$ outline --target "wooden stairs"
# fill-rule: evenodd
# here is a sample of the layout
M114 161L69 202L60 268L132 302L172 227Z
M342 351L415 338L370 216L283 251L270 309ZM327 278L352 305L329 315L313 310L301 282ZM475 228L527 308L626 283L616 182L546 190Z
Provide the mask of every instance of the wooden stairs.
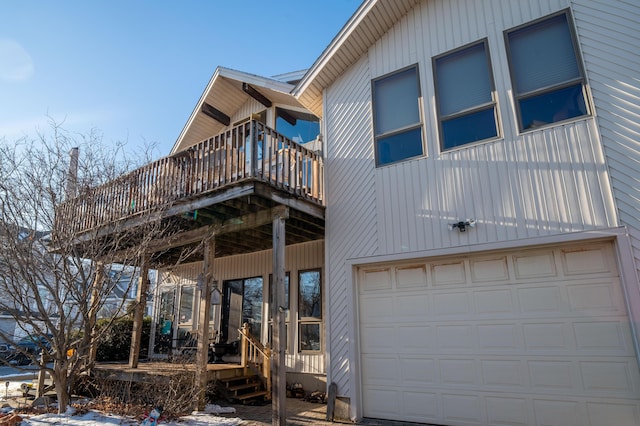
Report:
M261 402L270 400L269 393L265 388L263 380L256 374L250 372L243 375L220 379L216 381L216 388L223 397L228 401L232 403L238 403L236 402L246 403L262 401Z
M255 402L259 400L263 402L271 400L271 350L263 345L258 339L249 332L248 324L245 323L239 331L241 342L241 370L242 374L235 375L231 377L221 378L216 381L216 388L223 397L231 402L240 402L244 403Z

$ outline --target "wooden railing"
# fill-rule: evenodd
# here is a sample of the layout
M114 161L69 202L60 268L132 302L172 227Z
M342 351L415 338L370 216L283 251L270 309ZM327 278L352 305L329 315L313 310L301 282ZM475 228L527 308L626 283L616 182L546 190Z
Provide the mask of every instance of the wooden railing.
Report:
M251 368L259 373L264 383L267 393L266 398L271 399L271 350L263 345L257 338L250 333L248 324L246 322L239 331L241 342L241 366L244 368Z
M265 182L284 191L319 204L323 204L323 163L320 155L294 142L261 123L251 120L175 154L155 161L101 186L85 189L76 197L63 203L56 211L58 223L74 227L73 232L81 232L148 212L160 211L184 199L196 197L243 180L251 179Z

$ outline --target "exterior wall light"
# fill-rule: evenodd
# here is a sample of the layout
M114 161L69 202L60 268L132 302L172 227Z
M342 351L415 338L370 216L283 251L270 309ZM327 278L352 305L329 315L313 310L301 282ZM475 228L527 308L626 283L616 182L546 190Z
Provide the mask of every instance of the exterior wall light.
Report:
M461 221L456 223L450 224L448 224L448 230L452 231L457 228L460 232L466 232L466 228L469 227L474 228L476 224L476 220L474 219L468 219L465 221Z

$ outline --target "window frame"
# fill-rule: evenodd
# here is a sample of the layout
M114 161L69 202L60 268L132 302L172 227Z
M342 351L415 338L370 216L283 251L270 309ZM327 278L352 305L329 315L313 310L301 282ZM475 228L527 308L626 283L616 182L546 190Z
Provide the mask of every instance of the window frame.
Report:
M593 111L587 91L587 81L582 56L575 28L575 23L570 9L567 8L556 12L505 30L503 32L504 41L511 86L511 91L516 115L515 117L519 134L537 130L557 125L561 123L578 120L592 115ZM518 93L513 63L512 47L510 41L510 35L519 31L558 17L564 15L566 21L579 75L579 77L553 85L540 88L523 93ZM538 96L545 95L560 91L568 88L577 84L581 84L581 90L582 96L585 106L585 114L555 121L538 126L533 126L524 128L521 105L522 100L532 99Z
M320 268L312 268L310 269L298 270L297 295L298 293L297 310L297 347L299 353L321 353L324 346L324 311L324 295L322 269ZM302 282L301 278L302 274L316 272L319 274L320 305L320 316L318 317L301 316L301 312L300 305L304 299L301 296ZM319 325L319 349L303 349L301 336L302 328L308 325Z
M375 167L384 167L426 156L426 148L424 130L424 124L422 100L422 91L420 81L419 63L414 64L401 68L375 78L371 80L371 112L373 129ZM376 91L376 84L383 80L410 70L415 68L415 75L417 92L415 101L417 106L418 122L400 127L378 135L376 131L378 122L375 105ZM388 138L417 130L419 128L421 152L420 154L407 157L393 161L381 163L379 152L379 140Z
M488 38L485 38L472 42L432 57L432 61L433 79L439 140L439 145L441 152L446 152L470 146L476 144L487 142L503 138L497 99L498 98L494 75ZM490 93L491 101L480 104L446 115L442 115L440 103L441 94L438 88L438 81L437 60L455 55L465 50L473 48L483 44L486 61L488 75L490 86ZM447 121L470 116L477 113L490 110L492 108L496 135L486 138L467 142L449 147L445 147L445 143L443 123Z

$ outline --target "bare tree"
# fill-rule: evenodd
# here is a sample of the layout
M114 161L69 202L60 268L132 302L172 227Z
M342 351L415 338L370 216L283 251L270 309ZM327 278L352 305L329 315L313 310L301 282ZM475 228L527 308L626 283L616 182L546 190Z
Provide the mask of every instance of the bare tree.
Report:
M120 146L107 148L97 133L73 136L52 123L52 134L39 136L37 140L23 140L10 144L0 139L0 311L13 317L21 334L28 335L36 346L36 351L20 347L21 355L50 374L54 382L60 411L66 410L75 383L92 365L91 348L101 332L96 327L96 317L108 298L112 304L116 285L123 286L122 272L138 268L150 242L170 230L171 225L160 220L159 208L145 214L147 219L143 225L121 229L106 217L87 217L106 213L114 201L105 198L105 191L96 190L101 184L117 181L136 165ZM69 152L78 146L80 152L74 172L69 176ZM125 290L121 302L126 303L126 293L136 284L132 279L124 284ZM0 338L9 341L15 337L6 330L0 332ZM100 203L104 204L105 209L89 209ZM117 187L112 196L122 196ZM112 315L119 311L111 306ZM37 356L41 351L49 356ZM128 272L127 277L137 276ZM73 193L80 195L76 200Z

